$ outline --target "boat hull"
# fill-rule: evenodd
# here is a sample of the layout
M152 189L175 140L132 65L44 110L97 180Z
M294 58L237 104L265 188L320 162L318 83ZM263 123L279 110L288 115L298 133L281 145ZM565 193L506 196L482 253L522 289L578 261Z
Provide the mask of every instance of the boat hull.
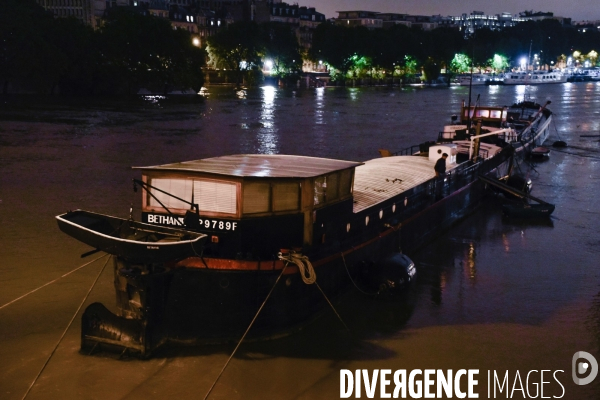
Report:
M316 284L305 284L293 265L282 268L279 261L239 261L237 270L220 270L220 260L207 257L201 260L195 257L180 261L157 274L148 274L161 281L160 290L154 290L154 295L149 295L148 285L142 283L141 265L136 276L130 274L136 267L118 258L115 262L116 287L120 316L151 321L153 326L160 325L165 339L154 343L173 342L183 344L199 344L234 341L239 340L256 316L247 339L262 339L283 336L299 329L321 313L331 311L327 303L337 298L355 284L364 292L375 295L391 295L406 288L386 286L386 279L372 279L382 276L383 260L391 254L402 252L410 256L429 240L472 212L488 192L484 184L474 176L469 182L453 182L451 176L442 189L442 198L435 199L436 188L420 206L416 204L404 212L398 209L395 216L391 213L378 221L370 237L349 247L311 260L317 276ZM505 162L488 172L494 174L508 168ZM134 299L143 299L142 307L131 306ZM364 219L364 213L356 217ZM399 199L389 199L398 203ZM409 283L414 277L404 283Z

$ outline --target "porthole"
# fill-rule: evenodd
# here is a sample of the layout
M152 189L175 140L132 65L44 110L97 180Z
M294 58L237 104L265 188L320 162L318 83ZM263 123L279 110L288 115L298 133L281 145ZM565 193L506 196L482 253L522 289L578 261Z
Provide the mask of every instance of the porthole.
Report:
M369 222L369 216L366 216L365 221L365 225L367 226Z
M346 228L347 232L349 232L351 228L351 224L349 223L348 222Z
M408 203L408 199L409 198L405 197L404 202L404 206L406 207Z
M383 217L383 210L380 210L379 213L379 218L382 219Z
M392 206L392 212L395 213L396 209L396 207L395 202Z

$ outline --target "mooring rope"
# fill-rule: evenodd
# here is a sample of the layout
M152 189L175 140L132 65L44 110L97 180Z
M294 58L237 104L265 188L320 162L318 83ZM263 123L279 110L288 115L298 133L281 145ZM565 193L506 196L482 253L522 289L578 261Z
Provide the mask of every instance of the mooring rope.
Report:
M284 254L280 252L278 255L279 259L295 265L298 267L302 279L305 284L312 284L316 282L316 273L313 266L308 257L296 252L292 251Z
M75 319L99 279L110 259L109 257L104 264L90 288L77 309L63 333L52 351L35 378L24 395L22 399L24 400L28 395L35 384L41 375L56 351Z
M206 400L214 388L216 384L222 375L226 368L248 333L266 303L283 274L287 267L289 263L286 263L283 268L269 292L265 299L258 310L248 327L239 341L232 353L229 357L219 374L208 391L204 398Z
M360 292L366 295L373 296L375 296L379 294L379 292L370 293L366 292L360 288L358 286L355 282L351 275L347 266L343 252L341 252L341 256L343 261L344 266L349 278L356 289Z
M105 254L93 260L80 266L69 272L33 290L7 303L1 306L0 305L0 309L1 309L37 291L61 279L82 268L89 265L98 260L108 255L109 254Z

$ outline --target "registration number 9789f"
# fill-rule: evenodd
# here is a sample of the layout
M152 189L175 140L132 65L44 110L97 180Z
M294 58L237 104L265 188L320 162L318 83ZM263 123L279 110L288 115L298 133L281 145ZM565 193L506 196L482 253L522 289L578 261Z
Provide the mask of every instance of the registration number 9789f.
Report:
M216 230L220 230L235 231L237 227L237 222L226 221L210 219L204 219L200 218L199 221L200 226L206 229Z

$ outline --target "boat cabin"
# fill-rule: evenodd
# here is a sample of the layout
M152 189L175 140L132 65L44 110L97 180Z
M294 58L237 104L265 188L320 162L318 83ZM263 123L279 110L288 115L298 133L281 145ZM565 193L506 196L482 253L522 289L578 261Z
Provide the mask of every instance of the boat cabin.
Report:
M310 246L321 238L315 238L313 223L318 210L328 207L333 215L342 212L352 213L352 191L355 168L363 163L358 162L289 155L232 155L178 163L134 168L142 171L142 180L138 183L143 187L142 210L142 222L161 225L184 227L206 233L209 237L208 255L230 258L247 259L272 257L273 249L293 245L299 248Z

